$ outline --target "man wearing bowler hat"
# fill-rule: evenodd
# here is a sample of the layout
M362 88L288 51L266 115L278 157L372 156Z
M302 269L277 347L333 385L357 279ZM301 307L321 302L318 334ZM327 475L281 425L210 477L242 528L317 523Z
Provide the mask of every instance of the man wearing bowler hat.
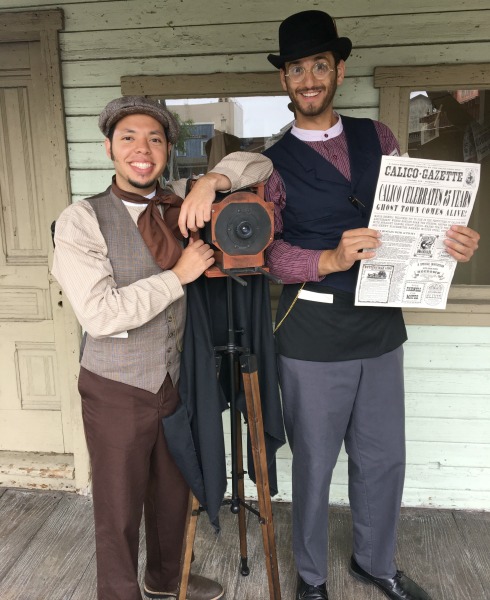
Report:
M405 469L403 350L406 332L400 308L354 307L354 294L360 259L373 257L382 242L379 233L368 226L382 155L398 155L399 146L390 129L378 122L341 116L332 109L337 86L342 84L352 44L348 38L338 36L334 20L323 11L309 10L292 15L281 23L279 30L280 55L269 54L268 59L279 71L282 87L289 94L295 114L294 126L264 154L271 159L275 168L266 185L266 198L275 203L275 229L277 238L268 249L267 261L271 271L285 282L276 317L276 335L285 424L292 452L293 548L298 574L297 600L326 600L329 489L332 475L343 441L349 457L349 496L353 522L353 550L349 572L362 582L374 584L391 600L429 600L429 595L395 566L394 556ZM457 261L467 262L478 247L479 234L466 227L454 226L447 232L446 249ZM203 225L210 217L207 203L187 203L180 215L181 230Z
M146 597L154 599L176 599L189 489L168 449L161 418L174 414L180 404L178 389L181 346L185 317L184 286L195 280L214 262L213 251L201 240L191 242L184 250L176 236L181 200L172 189L162 189L158 182L166 166L172 146L178 139L179 128L175 117L163 106L145 97L130 96L111 100L99 116L99 126L104 136L107 156L113 161L115 172L111 185L102 193L67 207L56 222L53 274L57 278L85 331L79 380L84 426L91 463L96 545L98 600L141 600L138 572L139 529L144 505L147 556L144 589ZM234 169L232 160L199 180L191 193L213 198L215 190L236 188L236 177L245 184L260 181L270 173L268 161L260 156L264 169L256 162ZM187 600L217 600L224 595L221 585L204 577L190 574Z

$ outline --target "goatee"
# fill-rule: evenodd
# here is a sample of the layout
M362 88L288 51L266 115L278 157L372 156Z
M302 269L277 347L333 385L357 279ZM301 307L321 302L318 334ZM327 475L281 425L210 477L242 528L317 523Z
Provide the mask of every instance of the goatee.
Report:
M156 186L157 181L156 179L148 181L149 182L140 182L129 179L128 178L128 182L134 187L138 189L146 189L152 187L152 188Z

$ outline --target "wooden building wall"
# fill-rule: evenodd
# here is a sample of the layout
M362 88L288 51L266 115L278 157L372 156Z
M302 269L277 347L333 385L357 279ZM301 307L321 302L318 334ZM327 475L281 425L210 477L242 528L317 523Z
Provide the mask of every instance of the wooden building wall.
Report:
M374 68L380 66L412 66L488 62L490 55L490 0L447 0L440 4L429 0L341 0L301 2L294 0L250 0L246 5L232 0L209 0L205 3L194 0L65 0L55 3L45 0L0 0L0 9L4 11L63 8L65 24L60 37L71 185L73 200L101 191L108 185L112 172L97 125L97 115L108 100L120 95L121 76L168 75L245 72L256 73L273 71L265 56L277 50L277 27L282 19L296 11L313 8L326 10L336 17L339 34L350 36L355 47L347 63L347 79L337 95L336 108L345 114L378 118L379 94L373 85ZM406 353L408 466L405 499L406 504L490 509L490 331L483 327L452 327L410 326ZM290 453L285 449L279 453L280 499L290 499ZM332 493L332 501L347 502L346 461L343 455L336 470ZM255 85L251 75L250 90Z

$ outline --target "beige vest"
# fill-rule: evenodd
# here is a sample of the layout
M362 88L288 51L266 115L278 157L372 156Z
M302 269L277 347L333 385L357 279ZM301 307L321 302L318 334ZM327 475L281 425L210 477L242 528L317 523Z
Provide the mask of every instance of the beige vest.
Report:
M96 340L87 334L81 364L84 368L103 377L131 385L154 393L158 392L168 372L175 386L179 378L180 354L185 315L185 298L181 298L173 303L163 312L141 327L129 330L127 338L110 337ZM140 280L162 272L161 268L157 265L144 242L138 229L125 206L109 189L108 190L102 194L88 199L95 212L99 226L108 248L108 257L112 265L116 284L120 288Z

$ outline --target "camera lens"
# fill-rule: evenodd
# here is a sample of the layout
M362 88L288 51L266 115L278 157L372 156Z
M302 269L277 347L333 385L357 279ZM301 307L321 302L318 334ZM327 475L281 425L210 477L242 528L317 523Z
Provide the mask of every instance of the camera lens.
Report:
M253 227L250 222L246 221L242 221L236 226L236 230L235 230L238 237L242 239L247 239L251 237L253 233Z

